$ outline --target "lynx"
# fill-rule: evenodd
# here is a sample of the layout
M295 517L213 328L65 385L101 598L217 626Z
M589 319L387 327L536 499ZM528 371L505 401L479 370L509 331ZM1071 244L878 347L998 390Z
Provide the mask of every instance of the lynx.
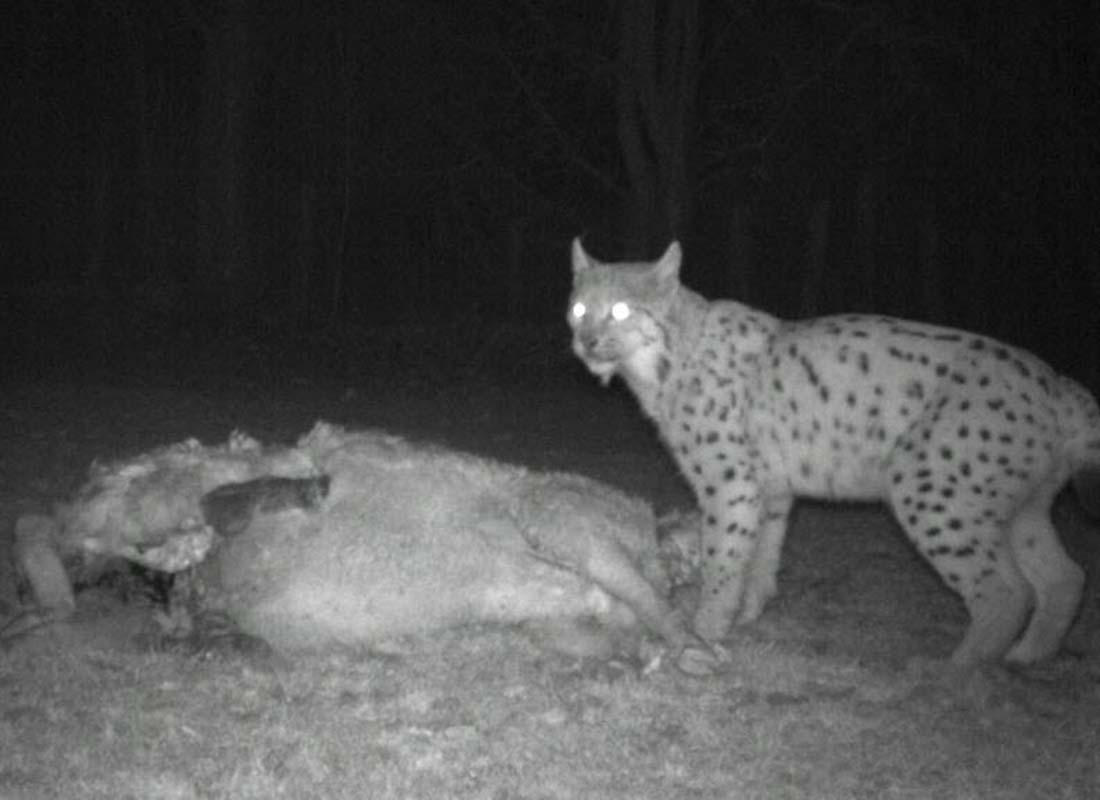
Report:
M723 639L734 621L754 621L772 596L793 497L886 502L917 549L966 604L971 622L950 663L965 670L1001 659L1030 663L1054 654L1074 617L1085 581L1082 569L1065 554L1048 513L1054 496L1071 477L1095 479L1100 466L1100 412L1091 394L1029 353L976 334L880 316L830 316L791 323L730 300L709 301L680 283L681 249L675 241L656 262L602 263L589 255L577 239L572 250L574 285L568 312L574 352L604 384L618 375L635 395L695 491L702 513L702 591L693 626L705 640ZM1086 504L1095 497L1078 482L1079 495Z

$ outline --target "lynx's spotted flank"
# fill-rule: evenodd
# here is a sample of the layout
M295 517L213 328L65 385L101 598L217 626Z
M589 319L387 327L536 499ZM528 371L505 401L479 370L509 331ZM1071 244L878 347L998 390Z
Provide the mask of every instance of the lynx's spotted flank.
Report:
M884 317L852 315L787 322L732 301L708 301L680 283L681 250L675 242L657 262L602 263L586 253L578 239L573 245L574 286L568 313L575 354L605 383L617 374L630 387L693 487L702 511L702 591L695 619L696 632L713 641L726 636L733 621L753 621L776 591L776 574L794 496L886 502L917 549L966 603L972 621L951 662L964 670L1000 658L1029 663L1054 654L1075 614L1084 582L1083 570L1068 558L1052 525L1049 511L1054 496L1072 476L1094 478L1100 469L1100 412L1091 394L1032 355L976 334ZM1080 491L1085 503L1098 499Z

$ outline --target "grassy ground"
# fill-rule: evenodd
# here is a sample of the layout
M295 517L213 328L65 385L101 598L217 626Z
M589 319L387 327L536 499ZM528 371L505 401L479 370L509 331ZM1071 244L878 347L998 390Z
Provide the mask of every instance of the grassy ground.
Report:
M545 655L510 630L467 630L369 652L287 662L261 654L164 652L131 636L144 614L83 597L85 624L57 627L0 655L0 798L526 798L1087 798L1100 787L1100 600L1094 580L1067 651L1054 664L1031 672L993 675L993 699L983 710L962 708L918 685L905 668L910 658L949 654L966 621L960 605L914 555L886 515L874 509L802 505L796 514L780 578L780 595L758 623L731 637L732 666L722 676L695 680L666 669L644 677L619 666L583 664ZM18 512L47 504L76 486L91 458L120 456L189 436L220 442L236 426L264 439L290 440L319 418L356 426L377 426L528 464L583 472L637 492L662 509L690 506L691 498L627 396L599 390L562 352L491 342L464 359L391 357L394 345L375 342L356 367L334 353L273 369L265 352L157 369L143 367L73 383L39 379L10 384L0 394L0 511L5 532ZM1058 506L1057 521L1078 560L1095 573L1100 536L1069 499ZM14 606L13 578L0 566L0 614Z

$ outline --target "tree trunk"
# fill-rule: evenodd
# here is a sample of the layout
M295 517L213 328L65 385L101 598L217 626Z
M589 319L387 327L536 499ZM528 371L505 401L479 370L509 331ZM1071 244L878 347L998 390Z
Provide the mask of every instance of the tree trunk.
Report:
M351 190L352 172L352 94L348 72L348 47L345 35L342 31L338 34L339 48L340 96L342 119L340 139L341 153L339 166L341 186L339 206L339 220L336 232L329 278L329 324L334 327L339 323L343 306L346 270L347 232L351 212L352 194Z
M95 143L87 159L87 220L86 237L87 247L80 272L80 285L83 346L86 356L81 363L82 368L91 368L100 363L109 351L109 339L108 322L114 320L114 316L108 312L111 305L106 284L107 276L106 264L112 178L105 136L101 133L95 136Z
M821 298L827 266L829 222L831 209L830 195L827 191L815 202L808 221L807 240L799 311L801 316L808 317L820 315L822 307Z
M620 150L629 186L629 196L623 222L626 256L643 258L683 234L688 210L688 148L693 131L699 67L698 0L664 4L661 15L657 15L656 0L624 0L619 21L618 83L616 93L617 127Z
M134 22L127 25L128 50L129 62L132 75L132 112L135 129L134 133L137 145L138 205L139 224L137 233L138 241L134 243L140 272L144 273L155 266L151 262L152 231L154 208L154 178L152 146L149 128L148 99L148 79L144 51L145 34L143 30L134 30Z
M318 268L317 242L318 193L312 172L315 165L309 163L304 167L311 172L303 176L299 188L299 206L298 237L296 245L296 268L292 283L295 288L295 295L289 299L289 310L295 325L299 329L306 325L311 317L313 293L312 289Z
M859 177L855 212L856 216L854 248L857 262L857 291L854 299L860 310L871 310L875 308L877 291L877 260L876 256L879 191L879 176L869 149L868 157Z
M507 265L508 294L507 301L507 318L510 323L516 323L521 321L521 317L525 287L523 258L524 246L524 231L520 222L512 222L508 228Z
M920 202L920 220L918 224L919 272L922 316L929 321L944 322L944 309L941 288L940 263L940 234L938 222L938 212L934 185L930 179L925 181L923 196Z
M738 203L730 210L729 237L729 257L728 272L731 276L733 298L751 303L752 293L752 277L755 273L756 259L755 244L749 228L750 218L750 209L746 204Z
M244 209L244 155L245 129L251 90L250 37L247 0L223 0L207 36L201 102L200 172L199 203L197 218L197 267L205 289L216 294L223 311L237 306L251 288L247 260L247 230Z

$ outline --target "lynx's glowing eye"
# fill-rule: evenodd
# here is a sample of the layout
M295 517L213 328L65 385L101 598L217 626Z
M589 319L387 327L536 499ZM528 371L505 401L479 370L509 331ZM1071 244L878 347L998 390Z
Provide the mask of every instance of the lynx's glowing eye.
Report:
M585 304L579 301L574 303L571 309L571 314L573 318L578 320L584 317L587 311Z
M625 320L631 315L631 310L628 304L620 301L613 304L611 308L611 315L614 320L620 322Z

